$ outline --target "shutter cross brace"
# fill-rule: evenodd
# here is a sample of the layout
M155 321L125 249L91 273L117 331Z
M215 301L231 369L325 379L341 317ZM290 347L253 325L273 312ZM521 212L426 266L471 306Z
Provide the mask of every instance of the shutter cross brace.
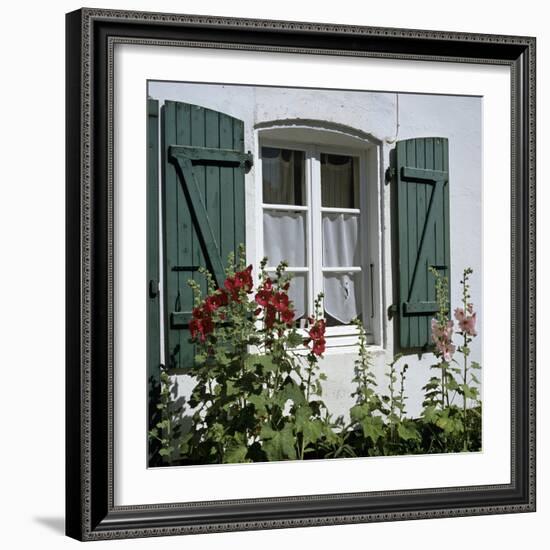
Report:
M244 169L245 173L248 173L253 165L253 158L251 152L245 153L236 150L190 146L171 145L169 150L170 157L175 159L182 158L191 161L192 164L214 164L218 166L236 166Z

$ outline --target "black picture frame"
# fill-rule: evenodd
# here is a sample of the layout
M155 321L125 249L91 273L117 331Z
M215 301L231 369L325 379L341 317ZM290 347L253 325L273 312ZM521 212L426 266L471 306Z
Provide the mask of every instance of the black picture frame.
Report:
M292 527L535 511L535 37L524 37L246 19L89 9L82 9L66 15L66 116L66 229L66 534L80 540L91 540ZM116 507L113 498L113 317L113 157L111 136L113 131L113 44L129 42L150 45L198 43L211 47L340 55L357 55L386 58L507 65L511 71L511 148L512 204L511 373L511 483L500 485L304 496L198 503L150 504Z

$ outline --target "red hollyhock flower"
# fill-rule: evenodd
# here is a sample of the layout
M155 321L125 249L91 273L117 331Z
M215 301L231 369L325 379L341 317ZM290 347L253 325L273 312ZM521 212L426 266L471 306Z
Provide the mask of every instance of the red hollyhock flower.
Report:
M211 318L207 317L207 318L203 319L201 323L202 327L202 335L205 336L210 333L214 331L214 326L213 322Z
M195 340L197 335L198 329L198 320L196 319L192 319L189 324L189 327L191 335L191 340Z
M318 320L313 327L309 330L309 334L311 338L311 339L316 340L322 339L324 337L325 329L325 324L324 320Z
M315 340L313 345L312 350L313 353L319 356L323 354L325 352L326 342L324 338L319 338L321 339Z
M262 309L261 308L258 308L254 311L254 315L257 316L261 313Z
M209 296L205 299L203 307L205 312L209 314L217 310L219 306L219 304L217 300L214 295L210 296Z
M228 297L227 293L220 289L219 288L215 296L217 296L220 304L220 308L222 306L227 306L228 304Z
M241 288L237 283L235 277L229 277L224 281L224 286L229 293L233 301L240 302L239 293L239 289Z
M199 307L194 307L192 311L192 314L194 318L199 319L203 318L204 314L203 310Z
M255 300L260 306L265 307L269 304L272 294L270 291L264 290L260 290L255 296Z
M289 326L291 326L294 320L294 316L295 316L294 310L290 309L286 309L281 312L281 320Z
M214 326L211 318L206 317L201 319L191 319L189 326L190 330L192 339L196 339L197 335L202 343L206 340L206 336L212 332L214 328Z
M235 279L232 277L228 277L224 282L224 287L231 293L233 293L237 288L235 284Z
M263 288L268 291L271 291L272 289L272 281L269 277L267 278L266 278L263 284Z
M276 319L276 311L273 307L269 307L266 309L265 318L265 323L268 328L272 328Z
M217 310L219 308L228 304L228 297L226 293L219 289L212 295L207 297L204 304L204 308L205 312L210 313Z
M289 299L288 295L283 292L277 292L271 297L270 302L275 308L276 310L281 312L288 309L289 303Z
M241 289L241 288L247 292L251 291L253 285L253 281L251 273L252 271L252 265L250 265L244 270L240 271L235 274L234 280L234 284L236 288Z

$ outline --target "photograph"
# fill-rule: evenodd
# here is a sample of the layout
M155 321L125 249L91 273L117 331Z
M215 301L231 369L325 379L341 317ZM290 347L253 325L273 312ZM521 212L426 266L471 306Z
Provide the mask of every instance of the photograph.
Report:
M147 142L147 371L148 427L148 467L334 459L483 452L483 389L482 120L483 98L478 96L235 84L147 80Z

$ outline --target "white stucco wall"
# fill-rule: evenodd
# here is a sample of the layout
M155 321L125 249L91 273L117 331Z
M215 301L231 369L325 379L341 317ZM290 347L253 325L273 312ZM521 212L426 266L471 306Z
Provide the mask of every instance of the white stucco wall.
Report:
M470 266L474 270L471 293L478 315L478 332L482 335L473 342L471 358L483 364L481 354L483 323L481 277L482 264L481 235L482 174L481 123L482 100L478 97L446 96L329 90L320 90L156 82L150 82L148 95L162 102L168 100L188 102L226 113L244 121L245 133L245 149L256 154L255 126L264 122L288 119L311 119L346 125L370 135L381 143L382 175L389 164L389 151L394 148L394 140L418 137L446 137L449 141L451 266L451 303L453 308L460 303L459 279L464 268ZM372 348L376 358L376 372L381 393L387 393L386 366L393 356L393 322L389 321L385 312L392 301L390 190L382 181L380 185L381 223L381 272L384 280L379 293L383 308L381 345ZM320 366L328 378L323 387L323 399L334 415L346 415L353 403L351 396L355 352L351 349L328 350ZM407 394L408 414L416 415L420 412L424 386L431 375L430 366L435 361L432 353L421 356L413 355L404 356L398 364L408 363ZM247 252L253 260L262 254L256 250L255 228L258 221L254 216L257 184L247 185L246 192L247 224ZM179 375L178 382L180 396L188 395L194 383L189 376ZM254 180L254 167L246 177ZM398 119L400 129L396 135Z

